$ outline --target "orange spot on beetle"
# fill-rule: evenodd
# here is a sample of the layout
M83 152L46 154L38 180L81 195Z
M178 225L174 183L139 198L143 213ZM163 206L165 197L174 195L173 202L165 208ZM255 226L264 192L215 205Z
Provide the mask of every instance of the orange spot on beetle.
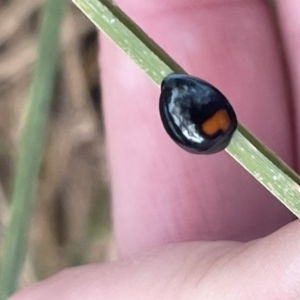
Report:
M202 129L204 133L208 135L212 135L216 134L219 130L221 130L225 133L228 129L230 125L230 119L226 111L227 110L218 110L214 115L205 121L202 125Z

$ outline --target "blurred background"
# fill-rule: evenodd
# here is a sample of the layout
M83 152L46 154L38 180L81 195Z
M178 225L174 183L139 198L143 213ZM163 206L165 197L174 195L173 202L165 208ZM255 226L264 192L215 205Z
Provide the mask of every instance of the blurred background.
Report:
M34 212L32 217L29 250L22 278L22 285L47 277L66 267L93 262L100 262L114 257L114 249L111 235L109 195L109 180L106 165L103 124L101 109L101 88L99 84L99 71L97 61L98 48L97 33L93 25L75 6L70 4L65 17L61 37L61 48L56 77L55 91L49 121L43 160L41 168ZM3 235L3 230L8 217L7 210L10 199L15 161L28 98L33 64L35 60L39 27L40 10L43 4L43 0L0 0L0 176L0 242Z

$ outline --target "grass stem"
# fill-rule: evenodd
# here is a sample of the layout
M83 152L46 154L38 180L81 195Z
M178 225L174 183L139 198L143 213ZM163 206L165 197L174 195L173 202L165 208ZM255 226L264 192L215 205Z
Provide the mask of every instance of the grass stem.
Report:
M127 16L113 3L109 0L72 0L94 24L111 39L141 67L153 80L156 84L160 85L164 77L172 72L181 73L185 73L184 70L157 45ZM243 126L240 123L230 145L225 150L291 211L299 218L300 214L300 177L282 161L277 157Z
M53 93L54 77L58 53L59 35L61 22L66 1L64 0L47 0L43 8L42 20L39 38L38 57L34 68L25 122L21 138L17 163L12 194L8 225L4 235L2 260L0 272L0 300L5 300L15 291L18 285L19 274L22 268L26 253L27 239L27 235L30 222L31 214L39 172L46 126L50 105Z

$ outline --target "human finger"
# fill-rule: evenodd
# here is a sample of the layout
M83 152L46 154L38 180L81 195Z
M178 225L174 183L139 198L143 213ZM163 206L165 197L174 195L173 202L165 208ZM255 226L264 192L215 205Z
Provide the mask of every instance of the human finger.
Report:
M277 0L276 5L279 18L279 26L281 33L281 37L283 41L283 48L286 54L287 70L289 74L292 96L293 94L293 106L294 108L292 116L294 122L296 146L298 150L300 146L300 117L300 84L299 86L300 78L300 21L299 17L300 9L300 2L296 0L292 0L288 1ZM298 156L297 159L297 170L299 171L300 166L299 164L300 162L299 151L296 151Z
M288 211L225 153L208 156L197 156L186 153L172 142L164 131L159 118L158 107L159 90L130 59L104 37L101 41L101 63L104 105L108 150L112 180L113 209L115 233L120 252L125 255L165 243L192 240L215 240L224 239L244 241L264 236L290 221L293 217ZM235 1L231 0L197 1L148 1L119 0L121 7L188 72L214 84L229 98L236 110L239 120L247 126L290 165L294 163L293 139L290 118L290 103L277 39L271 15L265 1ZM280 126L278 120L278 112L280 112Z
M165 246L125 260L105 265L92 265L70 269L28 288L13 296L10 300L38 300L42 299L83 300L96 299L100 300L139 299L149 300L158 299L166 300L171 299L225 299L231 300L240 299L248 300L255 299L276 299L299 299L300 267L299 245L300 241L300 222L296 221L265 238L243 244L235 242L192 242Z

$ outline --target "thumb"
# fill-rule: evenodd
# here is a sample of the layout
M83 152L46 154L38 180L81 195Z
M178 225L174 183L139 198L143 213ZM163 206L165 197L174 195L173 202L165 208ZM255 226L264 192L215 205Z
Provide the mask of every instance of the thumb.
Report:
M267 237L247 243L227 242L192 242L168 245L121 261L100 265L92 265L70 269L17 293L11 300L66 299L95 299L104 300L128 299L132 300L139 299L215 299L265 299L299 299L300 293L300 221L295 221Z

